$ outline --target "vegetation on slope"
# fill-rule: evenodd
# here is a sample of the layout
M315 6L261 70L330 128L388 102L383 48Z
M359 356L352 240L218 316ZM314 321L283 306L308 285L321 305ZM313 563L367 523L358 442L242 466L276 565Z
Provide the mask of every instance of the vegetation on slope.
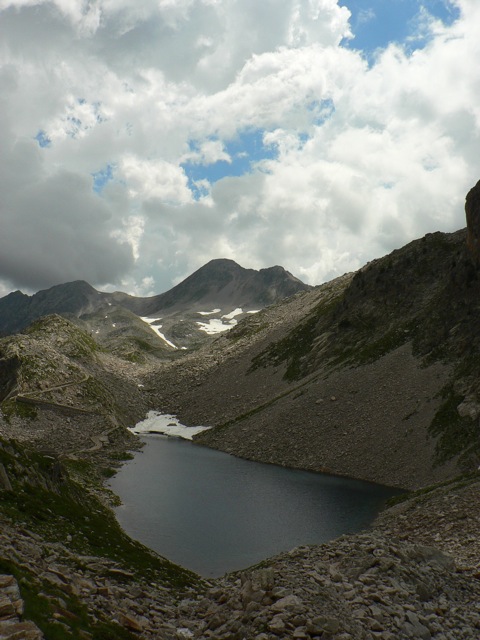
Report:
M107 374L101 359L105 350L94 341L90 335L68 320L58 315L51 315L36 321L23 332L0 340L0 407L5 418L9 421L13 418L35 418L39 407L56 409L86 414L102 416L116 424L129 424L131 419L131 403L123 391L116 389L116 381ZM138 391L136 384L131 383L132 392Z
M437 361L448 363L452 369L450 381L445 390L442 404L430 427L431 436L438 437L437 460L439 464L461 453L466 463L480 453L475 422L480 415L480 374L477 355L480 351L480 272L468 254L465 243L466 234L464 230L452 234L435 233L413 242L381 259L373 261L357 272L344 289L337 288L321 301L302 323L281 340L272 344L254 359L252 369L262 366L285 364L285 378L296 381L321 368L328 372L340 367L350 366L357 367L374 361L406 343L411 343L414 354L426 363ZM473 407L469 415L460 415L457 409L467 398Z
M194 584L197 579L193 574L160 557L130 538L121 530L112 512L96 497L84 487L85 482L91 482L92 470L88 463L71 461L61 462L53 457L27 450L15 443L0 440L0 459L11 485L11 491L0 485L0 519L12 524L18 529L32 532L48 542L68 544L69 551L78 554L78 568L81 570L82 558L88 556L106 558L112 561L124 572L126 580L129 574L143 580L160 581L164 586L177 589ZM72 593L66 595L23 563L16 563L10 554L0 556L0 571L14 574L22 585L22 594L26 601L26 615L40 627L50 640L67 637L80 638L84 632L91 633L93 638L100 640L132 637L125 630L107 620L95 620L79 598ZM53 602L60 597L66 602L65 609L71 614L61 621L70 628L70 635L59 635L58 626L51 623ZM108 573L111 569L106 565L104 570Z

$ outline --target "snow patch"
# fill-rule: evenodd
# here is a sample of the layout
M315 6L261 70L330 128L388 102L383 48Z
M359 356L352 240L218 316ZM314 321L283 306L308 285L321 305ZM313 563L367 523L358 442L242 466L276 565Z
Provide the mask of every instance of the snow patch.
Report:
M165 343L175 349L179 348L176 345L166 338L166 336L158 330L162 327L162 325L158 325L158 326L155 325L151 327L153 328L157 333L160 338L164 340Z
M222 332L226 331L232 328L232 323L226 324L220 319L210 319L208 323L197 322L196 324L199 325L200 330L204 331L208 334L211 335ZM235 320L232 321L236 324Z
M221 312L221 309L214 309L214 310L206 312L207 311L198 311L197 313L200 315L207 316L205 315L210 315Z
M239 308L236 308L236 309L228 314L223 315L222 318L229 320L231 320L237 316L243 313L243 309Z
M141 320L150 325L154 323L157 323L161 321L163 319L161 318L157 318L141 317Z
M173 343L169 340L166 337L160 330L163 326L160 324L152 324L159 322L162 318L155 318L141 317L141 320L148 324L153 331L168 345L175 349L179 348Z
M199 325L200 330L204 331L210 335L227 331L239 323L235 318L239 315L243 314L244 312L242 308L237 308L229 313L221 316L221 318L213 318L206 322L198 322L195 324ZM220 308L211 312L197 312L203 315L208 315L215 312L220 312Z
M181 424L175 415L169 414L164 414L154 411L149 411L145 420L138 423L129 429L133 433L141 435L155 434L181 438L190 440L195 435L212 427L199 426L189 427Z

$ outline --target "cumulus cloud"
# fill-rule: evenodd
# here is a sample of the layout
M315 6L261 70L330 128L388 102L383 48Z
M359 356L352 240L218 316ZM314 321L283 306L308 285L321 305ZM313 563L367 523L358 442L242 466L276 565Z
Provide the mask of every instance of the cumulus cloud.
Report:
M258 268L279 264L314 284L342 273L430 231L463 227L463 198L468 189L478 178L478 148L480 132L480 85L476 65L480 47L475 26L480 23L480 7L475 0L451 0L461 15L449 26L424 11L418 14L416 38L424 43L421 49L395 43L376 53L373 60L343 45L352 35L348 9L331 0L95 0L0 0L0 106L3 114L0 183L0 293L19 286L34 289L82 277L95 285L126 286L131 292L163 291L211 258L229 256L245 266ZM251 165L239 171L238 159L252 150L237 151L247 132L255 132L262 148ZM188 172L191 166L206 169L201 179ZM226 168L221 175L208 172L223 163Z
M8 183L2 185L2 230L0 236L0 272L7 281L28 289L38 289L46 283L84 279L91 282L109 282L133 266L132 250L128 244L114 240L115 233L110 210L92 193L90 181L81 175L59 170L56 174L39 180L30 174L31 182L23 186L20 195ZM14 172L22 172L25 165L23 161L30 162L28 144L17 155L18 165L9 168Z

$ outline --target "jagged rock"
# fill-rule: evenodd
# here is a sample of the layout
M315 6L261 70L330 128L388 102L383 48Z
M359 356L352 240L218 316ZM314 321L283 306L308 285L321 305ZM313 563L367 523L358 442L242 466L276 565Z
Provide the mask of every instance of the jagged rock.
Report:
M0 640L44 640L44 635L34 623L26 621L28 622L16 622L12 624L8 623L0 623Z
M15 617L16 615L15 609L10 599L0 594L0 620L4 621L5 620L9 620Z
M314 635L321 635L325 633L330 634L337 633L340 627L340 623L337 619L322 616L313 619L307 624L307 628L308 632Z
M285 623L283 619L279 616L275 616L269 623L268 626L269 630L276 635L282 635L285 630Z
M0 575L0 640L43 640L43 634L37 626L32 621L21 621L20 617L23 613L24 607L24 603L20 596L20 590L17 582L13 576L9 575Z
M468 193L466 197L465 208L467 227L467 246L475 263L480 264L480 180Z
M457 410L458 414L462 417L468 417L475 421L480 415L480 404L473 399L466 398L462 403L458 405Z
M135 617L131 615L127 615L122 612L118 617L121 625L133 631L140 632L144 630L145 625L144 620Z
M271 608L276 611L281 611L289 609L297 609L302 606L302 602L298 596L293 595L289 595L282 598L273 604Z
M257 590L270 591L274 586L275 580L275 576L274 572L272 568L265 568L257 571L252 577L252 584L253 588Z
M1 462L0 465L0 490L11 491L12 491L12 486L9 479L8 475L4 466Z

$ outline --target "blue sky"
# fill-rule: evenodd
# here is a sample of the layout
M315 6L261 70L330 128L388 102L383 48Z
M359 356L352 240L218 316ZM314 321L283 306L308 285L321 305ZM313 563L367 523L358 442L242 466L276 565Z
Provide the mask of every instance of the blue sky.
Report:
M385 48L391 43L397 43L404 47L410 54L417 49L423 48L430 38L422 27L428 14L432 17L440 20L446 25L450 25L459 15L459 11L445 0L340 0L338 5L347 7L352 14L350 21L353 39L343 39L342 46L361 51L362 55L372 64L378 51ZM240 176L253 170L259 161L274 158L276 154L275 149L270 145L264 146L262 142L264 129L241 131L235 139L227 141L224 148L231 158L230 163L224 160L211 164L184 162L182 166L188 178L188 184L195 199L199 199L207 193L205 188L197 184L204 179L212 185L220 179L230 176ZM334 112L334 104L330 101L330 112ZM195 142L190 142L191 150L196 149Z
M339 4L348 7L352 15L351 24L354 39L345 41L344 46L362 50L369 59L378 48L385 48L389 43L394 42L405 44L410 51L425 45L425 38L419 35L419 27L425 11L434 17L449 25L459 16L459 10L444 0L340 0Z
M205 190L197 183L206 179L211 185L225 177L240 176L251 171L259 161L274 158L277 151L270 145L263 145L263 137L264 131L260 129L241 131L235 139L225 141L224 150L229 157L229 161L222 160L209 164L205 164L193 162L185 162L181 164L188 178L188 185L196 199L206 195ZM197 151L199 146L194 142L190 142L189 146L191 151Z

